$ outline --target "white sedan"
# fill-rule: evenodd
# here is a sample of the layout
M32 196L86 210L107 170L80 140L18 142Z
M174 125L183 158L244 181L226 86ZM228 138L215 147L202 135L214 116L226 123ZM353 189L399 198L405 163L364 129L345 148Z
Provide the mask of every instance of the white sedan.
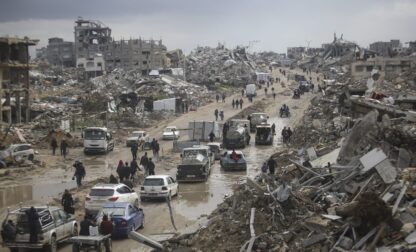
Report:
M169 126L165 128L162 135L162 139L167 140L174 140L179 138L180 137L180 133L177 128L176 126Z
M147 176L144 181L143 185L141 186L140 199L143 201L147 199L154 198L154 199L159 198L163 199L168 198L170 199L173 196L178 195L178 183L174 178L167 175L153 175L151 176Z

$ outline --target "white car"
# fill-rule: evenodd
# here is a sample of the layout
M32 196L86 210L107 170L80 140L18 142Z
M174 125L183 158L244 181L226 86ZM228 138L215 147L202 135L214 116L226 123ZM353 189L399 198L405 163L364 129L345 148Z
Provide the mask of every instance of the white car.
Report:
M5 163L10 164L17 163L21 163L27 160L33 161L34 159L35 152L30 144L11 144L6 150L2 151L0 151L0 160L3 160Z
M174 140L179 138L180 136L180 132L178 131L176 126L169 126L165 128L162 135L162 139L167 140Z
M104 204L111 202L128 202L133 205L139 207L139 199L138 195L135 191L124 184L98 184L93 187L90 192L86 197L85 204L85 208L87 212L92 213L96 213L102 208Z
M140 141L142 140L144 141L147 135L146 131L133 131L129 136L126 141L126 146L129 147L134 143L134 142L139 143L139 139Z
M173 196L178 195L178 184L176 180L172 177L167 175L153 175L145 178L143 185L141 186L140 199L143 201L147 199L166 198L170 198Z

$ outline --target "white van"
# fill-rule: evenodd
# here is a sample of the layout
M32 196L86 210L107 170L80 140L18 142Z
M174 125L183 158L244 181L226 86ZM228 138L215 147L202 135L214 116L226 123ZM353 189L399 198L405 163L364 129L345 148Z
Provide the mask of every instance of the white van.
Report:
M84 137L84 152L85 154L94 153L106 153L113 150L114 148L114 143L111 132L106 128L104 127L89 127L85 129L83 133Z
M246 96L248 97L252 96L256 96L256 84L247 84L246 87Z

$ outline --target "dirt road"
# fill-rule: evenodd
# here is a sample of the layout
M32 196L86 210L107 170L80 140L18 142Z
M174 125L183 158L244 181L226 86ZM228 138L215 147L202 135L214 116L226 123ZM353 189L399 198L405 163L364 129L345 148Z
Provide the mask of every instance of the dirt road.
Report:
M276 124L277 136L273 146L254 146L254 141L242 151L246 154L248 165L247 172L225 172L221 170L218 163L214 165L212 173L207 182L191 184L181 184L179 196L172 201L175 223L179 232L199 225L200 217L211 213L226 196L232 194L234 186L248 176L254 176L258 171L261 163L281 147L280 131L284 126L293 125L299 121L308 105L312 94L307 93L299 100L291 100L291 95L287 96L279 94L274 101L271 95L266 98L263 91L259 90L259 96L254 100L261 100L267 104L266 112L270 115L269 121ZM3 206L29 200L42 201L40 202L50 201L66 188L74 188L74 183L71 179L73 171L71 167L74 159L82 159L87 169L87 182L103 177L108 177L116 165L119 159L126 160L131 160L130 150L121 144L110 154L103 156L84 156L81 149L71 149L68 160L64 162L61 157L51 157L47 151L41 151L41 157L47 164L44 171L33 171L35 176L18 178L14 180L0 181L1 186L13 183L22 185L0 190L9 202L3 202ZM224 111L226 119L240 112L231 106L231 98L241 98L240 93L226 99L226 103L212 103L200 108L196 111L181 115L175 119L161 122L153 128L147 129L150 135L160 139L163 128L169 125L174 125L180 128L186 128L189 121L198 120L214 120L214 108ZM146 215L146 227L139 232L149 235L151 234L172 233L176 232L170 222L169 212L165 202L146 202L142 204ZM176 166L179 162L179 154L171 153L172 141L160 141L162 152L162 161L156 163L156 174L165 174L176 175ZM146 251L144 247L129 239L113 241L114 251ZM291 108L292 117L288 118L278 118L277 111L284 102ZM289 87L283 88L274 83L276 93L285 93ZM84 188L78 194L78 200L82 202L85 199L81 196L87 192L89 188ZM70 246L63 246L59 251L70 251ZM273 71L274 76L283 78L278 71ZM251 106L244 97L244 107ZM136 191L140 191L140 187L135 187ZM55 180L59 183L50 183Z

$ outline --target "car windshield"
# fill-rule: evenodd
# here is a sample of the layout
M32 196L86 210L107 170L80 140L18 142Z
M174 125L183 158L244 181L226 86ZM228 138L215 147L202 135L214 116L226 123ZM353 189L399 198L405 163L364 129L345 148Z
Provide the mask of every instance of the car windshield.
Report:
M95 188L91 189L90 194L88 195L93 196L112 196L114 194L114 190L112 189L93 189Z
M144 186L163 186L164 184L164 182L162 178L146 178L144 182Z
M141 137L142 135L142 133L133 133L132 132L131 137Z
M173 129L175 128L165 128L164 132L170 132L175 131Z
M87 140L104 140L106 135L104 130L95 130L91 129L89 130L85 130L85 134L84 138Z
M124 216L125 214L125 208L121 207L113 207L109 208L103 208L102 210L102 214L104 214L110 216Z

